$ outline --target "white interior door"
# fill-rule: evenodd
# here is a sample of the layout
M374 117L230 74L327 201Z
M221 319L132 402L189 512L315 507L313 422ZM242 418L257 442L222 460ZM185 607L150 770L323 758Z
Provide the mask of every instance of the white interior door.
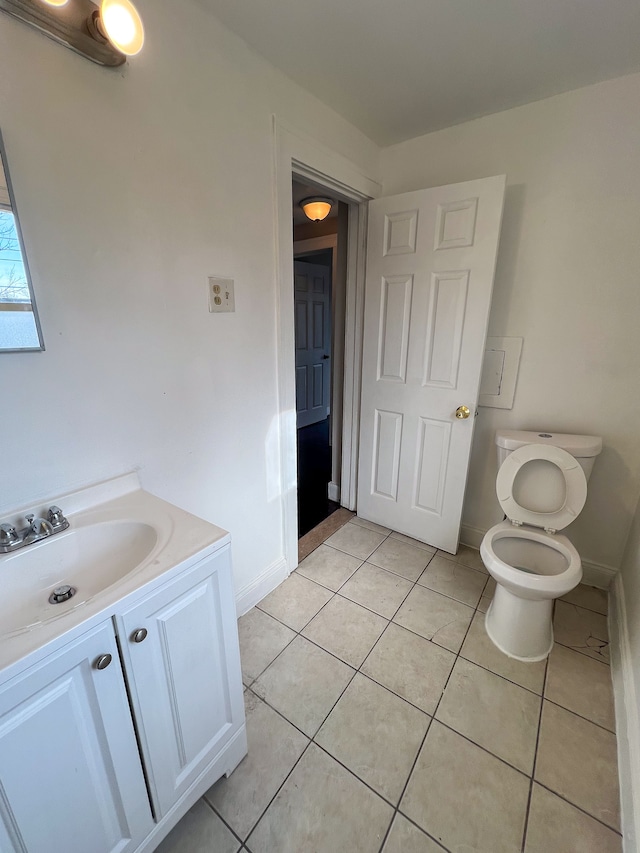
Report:
M329 268L301 261L294 261L295 314L295 351L297 428L303 427L326 419L330 410L331 346L331 285Z
M365 299L360 440L357 510L361 516L455 554L459 532L494 275L506 177L500 176L373 200L370 204ZM467 418L456 418L456 410L463 405L470 411Z

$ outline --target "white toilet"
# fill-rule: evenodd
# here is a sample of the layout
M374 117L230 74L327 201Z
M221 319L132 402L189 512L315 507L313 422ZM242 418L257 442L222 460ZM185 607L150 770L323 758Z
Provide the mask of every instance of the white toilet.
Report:
M486 614L485 624L488 635L496 646L510 657L531 662L545 659L553 647L552 607L554 599L566 594L580 583L582 576L580 556L568 538L558 533L577 517L584 505L587 494L587 484L595 458L602 451L601 437L505 430L496 432L499 468L496 484L498 499L506 515L506 520L492 527L485 535L481 544L480 553L485 566L497 584L493 600Z

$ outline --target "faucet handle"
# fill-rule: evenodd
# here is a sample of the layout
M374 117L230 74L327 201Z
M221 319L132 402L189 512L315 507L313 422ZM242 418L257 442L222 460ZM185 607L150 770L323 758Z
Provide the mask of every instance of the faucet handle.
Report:
M18 536L15 527L9 524L4 523L0 525L0 544L5 545L9 545L18 541Z
M54 528L62 525L66 523L66 519L62 510L58 506L54 505L49 508L48 513L48 521L52 524Z

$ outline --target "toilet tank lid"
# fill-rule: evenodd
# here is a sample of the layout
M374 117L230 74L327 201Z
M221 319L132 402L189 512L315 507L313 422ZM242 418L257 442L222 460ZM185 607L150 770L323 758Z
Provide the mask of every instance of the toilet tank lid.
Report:
M498 446L510 450L515 450L527 444L548 444L562 448L576 458L594 457L599 455L602 449L602 438L597 436L556 433L545 431L497 430L495 442Z

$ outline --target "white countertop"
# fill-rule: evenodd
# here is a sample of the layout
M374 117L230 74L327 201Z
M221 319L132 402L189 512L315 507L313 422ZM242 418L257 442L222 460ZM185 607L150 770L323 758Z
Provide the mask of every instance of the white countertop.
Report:
M0 624L0 683L20 673L25 664L31 665L90 628L132 604L179 573L228 544L231 540L228 532L142 490L135 474L123 476L71 494L52 498L46 505L59 504L70 523L69 531L54 535L63 537L69 532L84 526L106 522L135 521L150 525L156 530L157 540L153 548L137 567L103 591L77 605L72 599L59 605L60 615L13 635L3 636ZM8 562L17 552L0 555L0 581L4 567L8 574ZM42 549L43 557L51 540L46 539L39 543L24 547ZM25 514L22 510L1 521L16 521ZM44 508L28 510L34 512L44 512ZM11 595L11 589L6 589L4 595Z

